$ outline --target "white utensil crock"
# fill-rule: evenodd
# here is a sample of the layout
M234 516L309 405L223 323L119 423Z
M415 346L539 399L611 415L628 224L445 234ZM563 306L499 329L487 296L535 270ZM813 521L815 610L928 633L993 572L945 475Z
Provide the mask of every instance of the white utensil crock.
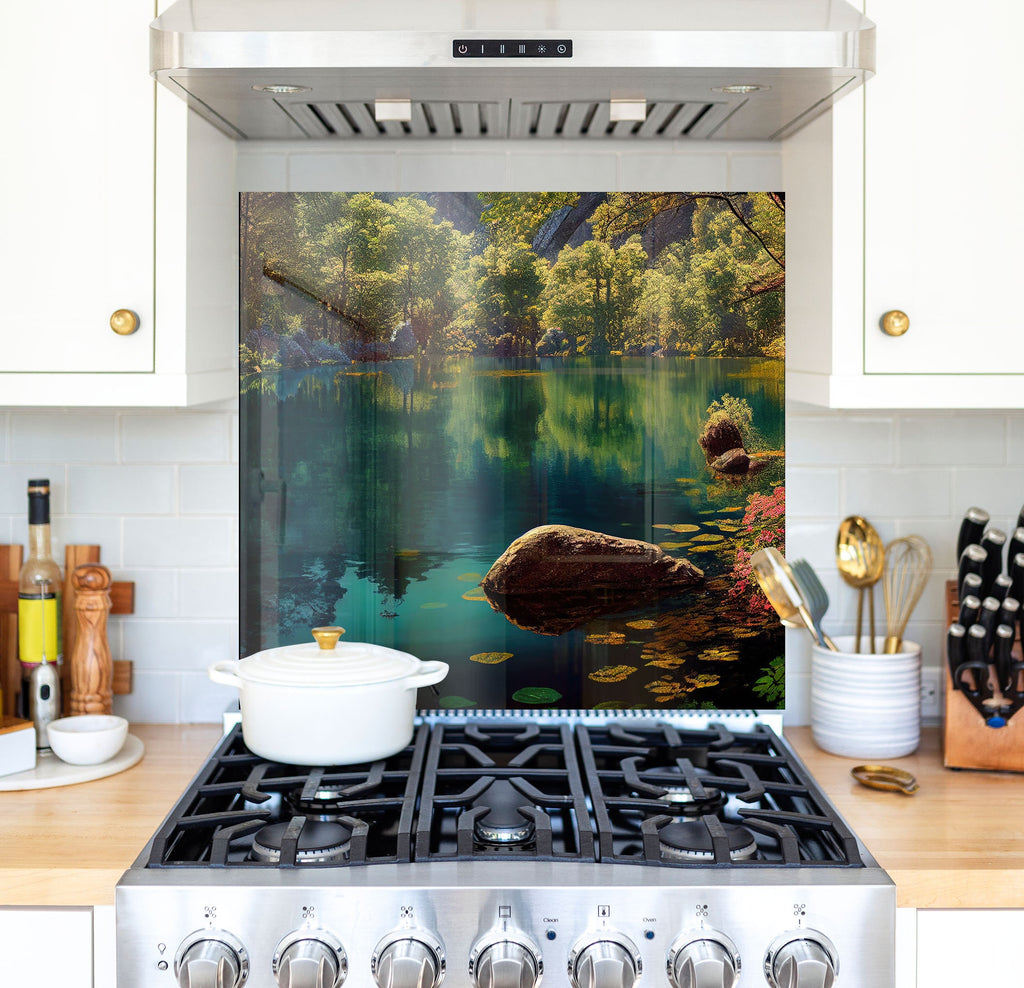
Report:
M351 764L375 760L397 753L410 742L413 732L417 688L438 683L448 674L448 664L438 661L425 662L407 653L367 643L345 642L323 646L312 642L266 650L241 660L216 662L207 670L212 681L239 689L243 740L254 753L271 760L303 766ZM333 629L336 643L339 629Z
M898 654L881 654L883 638L876 639L877 654L854 653L854 636L837 636L834 640L840 651L836 652L814 645L811 651L811 693L810 712L812 735L819 748L837 755L873 760L901 757L915 752L920 740L920 686L921 650L918 644L904 640Z

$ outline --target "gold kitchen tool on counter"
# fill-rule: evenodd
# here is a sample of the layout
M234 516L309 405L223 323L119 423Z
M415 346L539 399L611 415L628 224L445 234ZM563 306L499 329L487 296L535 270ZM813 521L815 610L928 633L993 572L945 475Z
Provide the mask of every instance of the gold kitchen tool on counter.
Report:
M883 651L887 654L894 654L900 651L904 634L911 615L922 595L932 568L932 553L926 541L920 536L913 535L896 539L886 545L884 562L883 589L887 630Z
M863 623L863 606L865 593L867 593L869 606L869 652L875 653L875 629L873 588L883 574L885 550L878 531L862 516L849 516L841 522L837 536L836 557L838 571L846 583L858 591L856 634L854 651L859 653Z
M871 788L888 791L897 791L907 795L913 795L920 787L913 774L891 766L867 764L854 767L851 771L851 775L864 786Z

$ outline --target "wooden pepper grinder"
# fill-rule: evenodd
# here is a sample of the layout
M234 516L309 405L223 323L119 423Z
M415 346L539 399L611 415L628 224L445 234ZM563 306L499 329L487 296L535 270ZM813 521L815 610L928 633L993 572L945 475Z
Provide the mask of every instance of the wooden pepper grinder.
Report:
M112 583L109 569L97 563L88 563L77 566L73 571L71 581L75 594L74 605L77 629L70 661L70 683L69 710L71 715L88 714L110 714L112 710L112 689L113 667L107 636L107 619L111 606L110 588Z

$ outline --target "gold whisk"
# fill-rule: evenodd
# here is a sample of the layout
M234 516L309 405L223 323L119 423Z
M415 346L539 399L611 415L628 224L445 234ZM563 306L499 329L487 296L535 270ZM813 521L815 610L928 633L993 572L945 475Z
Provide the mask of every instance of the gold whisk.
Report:
M894 654L900 651L904 634L911 615L922 595L932 568L932 553L925 538L915 535L893 540L885 549L885 560L882 581L887 624L887 632L883 648L884 654Z

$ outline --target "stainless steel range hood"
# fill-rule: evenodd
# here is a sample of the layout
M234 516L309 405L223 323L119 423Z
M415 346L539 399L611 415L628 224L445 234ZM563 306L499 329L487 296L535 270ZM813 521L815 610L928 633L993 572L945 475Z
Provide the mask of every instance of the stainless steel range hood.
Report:
M150 26L152 75L229 136L245 139L622 138L778 140L799 129L874 74L874 24L842 0L495 0L178 0Z

